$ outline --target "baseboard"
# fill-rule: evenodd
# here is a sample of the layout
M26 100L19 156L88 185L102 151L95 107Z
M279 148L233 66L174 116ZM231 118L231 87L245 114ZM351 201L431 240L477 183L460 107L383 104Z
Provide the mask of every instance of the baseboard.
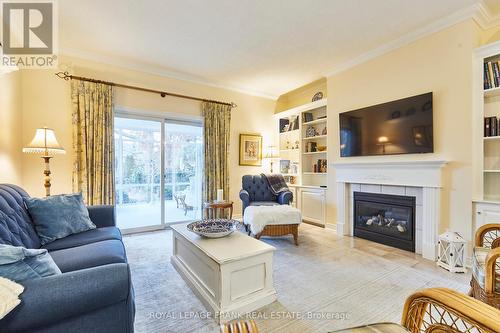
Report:
M306 220L302 220L302 222L308 224L319 227L324 228L325 228L325 225L323 224L310 221Z

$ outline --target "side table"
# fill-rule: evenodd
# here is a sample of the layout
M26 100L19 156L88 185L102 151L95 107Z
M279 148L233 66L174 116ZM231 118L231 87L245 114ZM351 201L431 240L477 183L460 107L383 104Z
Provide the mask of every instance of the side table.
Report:
M211 218L223 217L223 212L224 214L225 209L229 209L229 219L232 219L233 211L233 202L231 201L224 201L220 202L216 201L213 201L204 203L205 217L210 219ZM216 213L219 212L219 214Z

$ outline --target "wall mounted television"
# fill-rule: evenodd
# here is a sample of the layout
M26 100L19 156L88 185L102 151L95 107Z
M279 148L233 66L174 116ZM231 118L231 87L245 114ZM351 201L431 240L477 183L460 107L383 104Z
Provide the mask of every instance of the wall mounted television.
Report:
M339 117L340 127L340 157L425 153L433 153L433 99L432 92L423 94L347 112L340 113Z

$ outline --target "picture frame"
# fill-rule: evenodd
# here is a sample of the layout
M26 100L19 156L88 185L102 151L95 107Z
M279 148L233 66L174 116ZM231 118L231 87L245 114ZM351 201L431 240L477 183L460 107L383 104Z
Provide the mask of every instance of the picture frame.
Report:
M280 173L284 174L288 174L291 173L290 170L290 160L280 160Z
M239 137L239 165L244 166L262 166L262 137L260 134L242 133Z

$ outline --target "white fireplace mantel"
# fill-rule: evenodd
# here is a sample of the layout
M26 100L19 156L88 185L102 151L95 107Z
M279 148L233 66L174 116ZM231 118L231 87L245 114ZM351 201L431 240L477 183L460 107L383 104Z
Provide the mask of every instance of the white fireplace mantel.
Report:
M398 187L399 189L416 188L421 194L421 229L416 239L418 251L425 259L435 260L441 204L442 168L446 165L448 161L399 161L385 162L381 161L359 162L341 162L330 164L335 171L337 186L337 234L352 236L353 232L353 222L352 217L353 209L352 194L354 186L359 184L380 186L381 189L388 186Z
M394 185L424 187L441 187L441 169L448 161L404 161L382 162L383 161L350 163L344 162L334 163L330 165L335 169L337 182L372 184Z

